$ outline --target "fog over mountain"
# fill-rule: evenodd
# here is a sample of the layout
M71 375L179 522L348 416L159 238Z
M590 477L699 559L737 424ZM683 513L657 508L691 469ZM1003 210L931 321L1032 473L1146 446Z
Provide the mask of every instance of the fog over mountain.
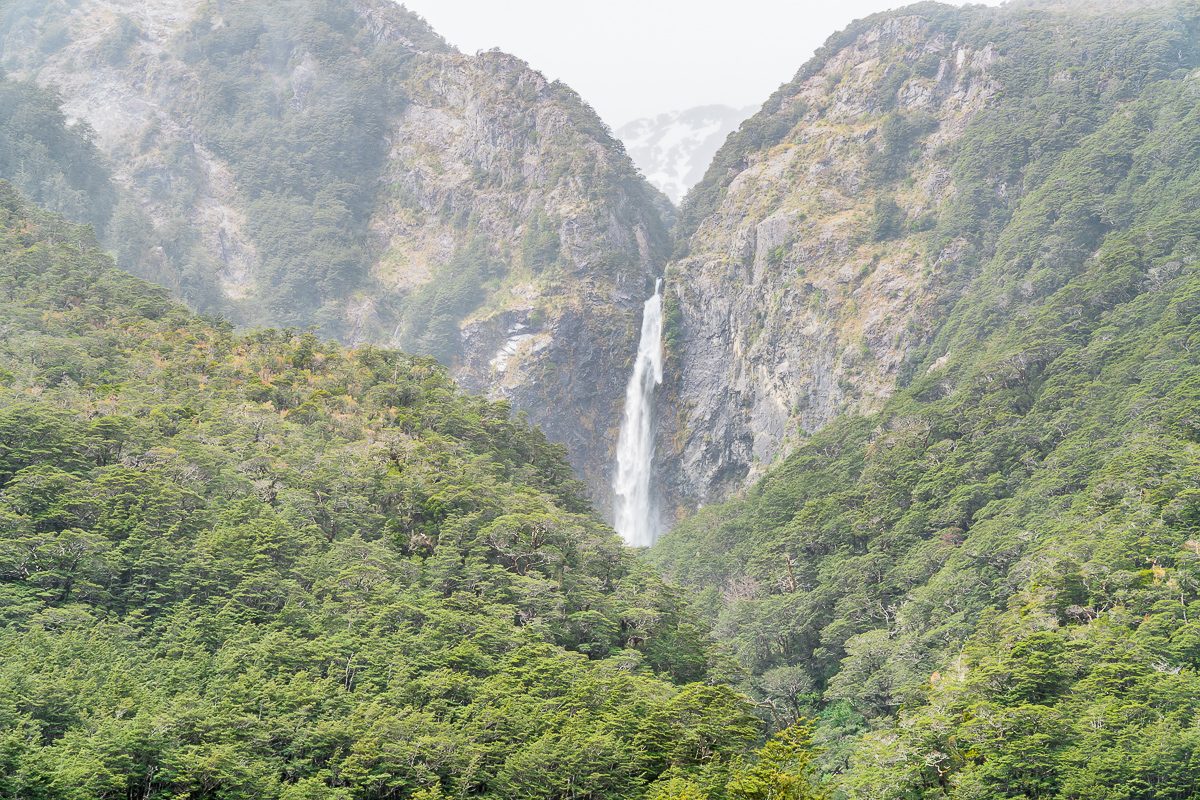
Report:
M756 107L734 108L722 105L707 105L635 120L620 127L615 132L636 164L649 181L678 205L688 190L702 179L712 159L729 134L743 121L756 111Z

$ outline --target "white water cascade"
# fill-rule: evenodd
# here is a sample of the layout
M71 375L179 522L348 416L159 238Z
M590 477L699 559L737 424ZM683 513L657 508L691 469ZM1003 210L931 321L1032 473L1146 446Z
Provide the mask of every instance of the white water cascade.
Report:
M656 282L654 295L645 302L637 356L627 388L624 409L617 450L617 467L613 486L615 497L615 528L629 546L641 547L652 545L657 537L658 531L653 518L650 487L654 447L652 416L655 389L663 380L662 313L662 279Z

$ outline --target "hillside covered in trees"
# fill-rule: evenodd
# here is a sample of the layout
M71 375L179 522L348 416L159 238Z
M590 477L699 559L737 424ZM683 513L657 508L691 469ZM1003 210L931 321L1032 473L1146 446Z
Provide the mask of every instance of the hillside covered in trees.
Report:
M753 488L682 523L650 552L650 561L702 597L698 605L744 670L743 685L770 707L776 726L816 714L823 770L837 791L854 798L1191 798L1200 790L1200 649L1200 229L1200 8L1195 3L1123 4L1119 13L1071 16L1060 4L1025 4L1000 12L917 7L930 26L976 44L993 43L1004 94L937 157L952 171L955 191L932 218L898 225L931 253L958 252L956 260L926 263L946 288L928 344L908 350L898 392L876 414L843 417L812 435ZM909 191L901 170L887 190ZM882 241L898 235L881 224Z
M42 106L59 104L72 132L101 157L108 185L70 187L98 201L87 218L46 192L28 194L35 201L97 226L98 236L124 269L163 286L195 310L222 315L239 325L293 326L350 344L369 343L437 357L462 386L527 412L586 479L592 498L604 499L629 351L636 349L637 313L670 251L671 204L645 181L602 122L574 91L503 52L459 53L418 16L393 0L0 0L0 67ZM24 175L0 162L0 175L28 191Z
M686 780L713 787L803 773L803 730L775 743L758 761L739 760L762 734L748 698L711 682L713 663L704 634L672 591L591 513L558 449L500 405L462 395L435 361L368 347L352 350L284 330L242 334L191 314L159 290L116 270L87 232L34 209L0 184L0 798L156 798L637 797Z
M503 53L457 54L413 14L383 1L13 0L2 3L0 182L0 800L439 800L481 798L532 800L1192 800L1200 796L1200 2L1025 0L996 7L920 4L862 20L838 35L729 140L685 204L662 290L666 379L656 398L663 517L682 521L647 552L630 552L601 520L561 443L572 444L597 497L646 283L668 259L667 213L581 100ZM425 355L361 343L372 325ZM324 326L321 330L237 328L256 322ZM355 305L381 285L392 292L377 308Z

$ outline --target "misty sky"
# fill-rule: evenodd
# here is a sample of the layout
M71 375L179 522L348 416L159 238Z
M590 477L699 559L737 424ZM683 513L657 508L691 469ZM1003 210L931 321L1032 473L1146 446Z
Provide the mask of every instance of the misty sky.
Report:
M828 36L856 18L905 3L894 0L692 0L404 0L407 6L427 19L440 34L466 53L497 47L521 57L550 78L560 79L575 89L615 128L640 116L711 103L756 107L793 74Z

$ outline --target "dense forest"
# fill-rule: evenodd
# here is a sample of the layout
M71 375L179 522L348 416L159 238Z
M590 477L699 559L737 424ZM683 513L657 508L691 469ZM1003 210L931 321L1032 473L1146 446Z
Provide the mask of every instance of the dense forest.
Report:
M758 787L807 781L806 728L796 728L747 760L762 731L748 698L711 680L721 669L684 602L592 515L559 451L500 405L462 395L435 361L368 347L350 351L289 330L235 334L227 324L199 319L149 285L116 270L88 232L31 207L5 184L0 196L0 798L144 798L641 797L649 787L663 797L682 782L741 797L766 797Z
M1023 89L972 124L955 152L947 153L960 194L925 234L945 242L966 239L981 262L959 259L944 279L962 285L927 349L911 354L905 386L879 414L843 419L817 433L743 497L687 519L651 552L649 560L702 597L698 605L744 670L743 686L768 706L776 727L816 714L822 772L848 797L933 797L1190 798L1200 791L1200 685L1197 619L1200 615L1200 393L1200 84L1196 77L1198 9L1186 4L1056 29L1037 39L1028 27L966 31L1009 49L1004 84ZM903 185L903 173L887 168L879 177ZM1005 203L995 186L1021 187Z
M24 32L37 58L137 85L143 72L191 128L156 122L134 143L107 143L42 82L0 73L0 800L637 800L1193 800L1200 797L1200 3L1194 0L1092 3L1027 0L996 9L926 3L859 21L834 37L733 136L682 205L677 231L598 119L570 92L501 53L459 56L410 11L330 0L280 0L276 7L207 0L202 17L139 16L131 3L0 1L10 61ZM653 548L629 550L603 521L566 452L508 402L464 392L452 371L473 348L489 369L518 350L545 360L521 380L584 401L597 371L617 395L646 273L666 267L665 353L676 370L689 335L673 284L731 293L693 248L785 277L820 321L828 302L799 258L804 213L783 205L796 227L759 249L725 203L754 165L793 151L846 75L819 76L833 58L887 33L924 43L872 69L876 88L856 120L827 126L867 155L835 176L865 207L830 214L854 220L854 252L912 248L931 286L895 377L877 406L799 434L787 457L754 466L759 479L683 517ZM212 176L226 169L238 201L223 208L256 251L259 295L232 305L199 218L223 198ZM379 305L402 350L355 343L343 311L385 271L429 273ZM904 104L936 82L978 91L970 114L938 116ZM564 405L541 418L604 442L608 422ZM420 265L419 231L446 244L444 260ZM935 173L936 203L921 205L917 163ZM860 287L883 256L853 273L834 258L847 286ZM85 7L112 28L88 40ZM972 53L956 79L944 53ZM748 227L768 242L772 217ZM864 334L856 359L876 358Z

